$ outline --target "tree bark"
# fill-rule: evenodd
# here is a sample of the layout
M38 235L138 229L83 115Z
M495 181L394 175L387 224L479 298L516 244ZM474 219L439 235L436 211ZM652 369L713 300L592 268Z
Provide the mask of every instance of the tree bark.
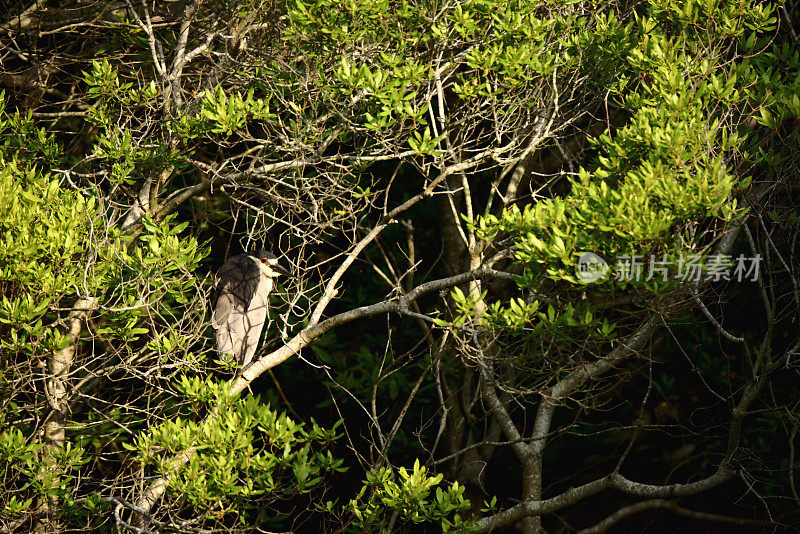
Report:
M64 448L66 440L66 426L68 407L68 378L74 361L80 334L87 316L96 308L99 299L95 297L84 297L77 300L67 318L67 327L70 340L68 345L51 356L48 363L48 377L45 384L45 390L51 411L44 428L44 449L46 468L49 472L51 484L59 479L58 473L60 469L56 462L56 453ZM57 503L54 497L40 500L39 506L40 518L34 529L37 533L61 531L52 513Z

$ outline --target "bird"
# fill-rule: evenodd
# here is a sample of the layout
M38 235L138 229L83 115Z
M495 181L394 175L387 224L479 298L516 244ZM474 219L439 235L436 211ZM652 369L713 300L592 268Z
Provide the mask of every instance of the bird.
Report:
M279 264L277 256L265 250L258 250L251 253L240 254L229 258L218 271L215 278L212 295L213 310L211 324L215 331L216 348L220 353L233 355L239 365L238 377L250 365L256 350L267 316L269 295L274 287L275 279L280 275L290 275L290 271Z

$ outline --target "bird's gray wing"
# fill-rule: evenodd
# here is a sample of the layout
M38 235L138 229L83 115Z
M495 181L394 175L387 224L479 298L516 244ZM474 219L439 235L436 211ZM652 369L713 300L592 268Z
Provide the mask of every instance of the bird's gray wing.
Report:
M239 255L231 258L220 268L215 279L212 297L212 304L214 308L212 319L212 325L221 325L225 323L234 306L239 305L243 309L247 309L258 287L260 271L254 260L246 255Z
M241 332L237 328L232 328L231 319L241 315L245 310L230 292L224 291L217 298L216 305L212 314L212 326L215 330L216 348L221 353L232 354L238 356L241 350Z
M218 317L211 320L215 330L217 349L222 353L233 354L243 370L251 362L257 349L259 340L268 314L268 295L271 288L271 281L265 278L261 278L258 288L250 302L249 308L244 308L240 301L229 292L223 291L218 301L217 310L224 310L224 314L220 313Z
M214 309L212 316L212 325L215 330L217 349L222 353L233 354L242 367L246 366L254 355L267 314L267 306L266 297L271 287L271 281L266 281L261 275L259 267L254 260L246 255L231 257L222 267L216 276L212 298Z

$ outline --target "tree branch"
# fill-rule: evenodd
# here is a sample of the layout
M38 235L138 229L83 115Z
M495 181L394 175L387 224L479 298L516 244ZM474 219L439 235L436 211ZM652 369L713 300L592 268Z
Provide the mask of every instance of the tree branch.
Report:
M478 278L498 278L511 279L514 275L485 267L447 278L431 281L420 285L399 298L353 309L327 319L317 324L308 326L280 348L260 358L251 364L233 383L230 390L232 394L239 394L254 380L264 372L281 363L297 353L315 339L332 329L358 319L388 313L404 313L412 302L425 294L453 287ZM148 512L169 486L170 476L165 474L150 484L142 497L137 503L137 507ZM168 462L168 471L188 462L197 448L191 447L176 456ZM216 413L210 413L205 420L211 420L216 417Z

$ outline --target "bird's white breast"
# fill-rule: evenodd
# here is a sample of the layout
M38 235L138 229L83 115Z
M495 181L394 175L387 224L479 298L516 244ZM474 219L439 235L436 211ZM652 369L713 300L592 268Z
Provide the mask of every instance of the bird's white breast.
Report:
M261 271L261 275L259 278L257 289L250 304L250 309L257 307L268 305L268 295L273 288L274 283L271 277L265 273L267 267L259 263L259 267Z

